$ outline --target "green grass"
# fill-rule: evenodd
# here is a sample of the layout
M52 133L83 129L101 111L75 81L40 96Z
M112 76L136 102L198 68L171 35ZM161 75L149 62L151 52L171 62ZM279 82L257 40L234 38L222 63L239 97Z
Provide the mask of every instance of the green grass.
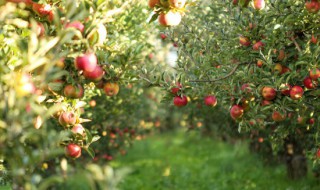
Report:
M119 185L119 189L124 190L234 190L248 190L252 189L267 190L299 190L320 189L320 185L310 172L306 179L293 181L286 178L286 167L282 165L274 167L263 166L263 163L254 155L249 153L247 149L247 144L243 142L233 145L211 140L207 138L202 138L195 134L178 133L153 136L145 140L136 142L125 157L120 157L115 161L110 164L115 167L130 167L133 171L131 174L124 178Z

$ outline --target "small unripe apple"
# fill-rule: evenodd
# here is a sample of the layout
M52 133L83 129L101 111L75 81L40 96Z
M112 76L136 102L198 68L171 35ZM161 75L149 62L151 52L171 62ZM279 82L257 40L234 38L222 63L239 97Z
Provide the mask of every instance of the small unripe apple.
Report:
M311 89L316 88L318 84L317 83L317 82L312 80L310 77L306 77L303 82L305 87L309 89Z
M260 10L265 8L265 1L263 0L253 0L252 4L253 2L253 6L256 10Z
M89 104L91 108L92 107L95 107L96 105L96 101L94 100L90 100Z
M274 111L272 115L272 119L277 122L284 121L286 118L286 114L285 113L281 113L277 111Z
M266 87L268 86L264 87L263 87L262 91L262 95L265 100L273 100L276 96L277 92L276 94L276 90L271 87Z
M72 112L67 111L67 112L60 113L62 114L59 117L59 122L62 126L67 127L71 126L75 124L77 119L75 114Z
M301 99L304 93L304 91L302 87L298 86L293 86L290 91L290 97L294 100L296 100Z
M76 68L79 70L82 70L87 72L91 72L96 68L97 64L97 58L95 54L93 53L88 53L81 55L76 58L74 63Z
M77 124L73 126L71 130L73 132L71 133L83 135L85 134L85 130L83 126L81 124Z
M217 98L216 97L212 95L209 95L204 98L205 105L213 107L216 106L217 102Z
M309 75L312 80L317 80L320 76L320 71L317 67L316 69L311 69L309 73Z
M101 80L104 75L105 72L104 71L98 64L94 70L90 72L86 71L83 72L83 74L85 78L96 82Z
M74 28L78 30L82 33L84 32L84 28L85 28L83 24L79 21L72 21L74 22L67 23L65 27L66 28Z
M81 156L81 147L79 145L71 143L72 144L67 145L65 148L65 154L69 157L73 158L77 158Z
M242 106L237 105L233 105L231 109L230 108L230 113L231 117L235 120L241 118L243 116L244 110Z
M244 46L246 47L250 45L251 43L249 39L249 38L242 36L240 36L239 39L239 43Z
M187 105L188 101L188 100L186 96L179 97L181 96L178 96L174 97L173 101L174 105L178 107L182 107Z
M180 13L178 12L174 12L170 11L165 14L166 13L161 13L159 16L158 20L160 24L160 25L165 26L176 26L180 24L182 17Z
M64 90L64 95L68 98L80 99L81 98L84 96L84 91L83 87L79 84L77 84L74 86L70 84L69 84L65 86L63 92Z
M114 96L118 94L119 90L119 85L117 83L113 83L109 82L105 84L104 87L104 92L105 92L107 96Z

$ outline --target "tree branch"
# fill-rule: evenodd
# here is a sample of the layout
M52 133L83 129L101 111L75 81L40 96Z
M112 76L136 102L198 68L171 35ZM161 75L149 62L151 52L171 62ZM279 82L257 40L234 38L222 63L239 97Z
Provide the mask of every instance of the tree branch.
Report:
M219 81L227 78L234 74L238 68L241 64L242 63L238 64L226 75L220 78L215 79L211 80L192 80L188 82L193 82L195 83L200 82L198 83L203 82L207 82L209 83Z

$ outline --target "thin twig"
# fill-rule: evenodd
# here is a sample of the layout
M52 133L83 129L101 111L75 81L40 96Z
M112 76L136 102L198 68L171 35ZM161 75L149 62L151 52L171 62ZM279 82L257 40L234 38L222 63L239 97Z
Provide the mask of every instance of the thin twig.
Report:
M209 83L219 81L227 78L234 74L238 68L241 64L237 64L228 74L220 78L215 79L211 80L192 80L188 82L195 82L193 83L202 82L207 82Z
M300 54L302 51L299 45L295 39L293 35L291 38L291 39L295 45L299 52Z

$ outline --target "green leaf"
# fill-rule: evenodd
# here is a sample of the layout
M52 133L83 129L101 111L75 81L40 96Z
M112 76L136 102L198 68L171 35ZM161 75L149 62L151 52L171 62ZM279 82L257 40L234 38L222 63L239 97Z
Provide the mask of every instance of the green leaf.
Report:
M85 149L91 157L93 159L95 157L95 153L93 149L90 147L89 147Z

